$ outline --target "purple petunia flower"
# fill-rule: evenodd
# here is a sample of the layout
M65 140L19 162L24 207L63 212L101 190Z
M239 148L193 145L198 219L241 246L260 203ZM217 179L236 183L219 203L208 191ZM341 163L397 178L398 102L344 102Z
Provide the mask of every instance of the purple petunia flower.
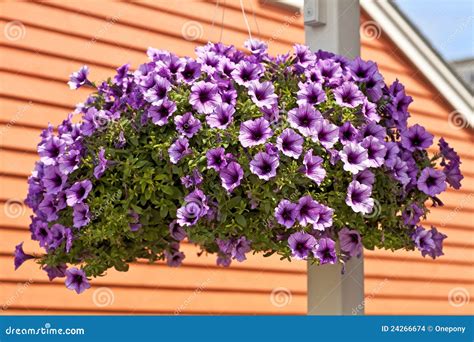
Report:
M320 156L316 156L312 154L312 148L304 155L303 165L300 170L304 175L315 182L320 185L324 179L326 175L326 171L322 165L323 160Z
M56 199L55 195L45 194L42 201L39 204L37 211L38 216L40 216L47 221L50 222L55 220L58 219L58 214L56 213L60 210L57 206Z
M80 228L87 225L90 221L90 215L89 208L88 204L80 203L73 206L73 226L77 228Z
M310 252L313 250L317 243L315 238L311 235L303 232L297 232L290 235L288 239L288 244L292 252L292 256L296 259L300 260L304 260L308 257Z
M332 88L339 85L342 77L342 69L340 64L329 59L320 59L316 62L316 66L320 73L322 80L323 85L327 86Z
M402 216L404 224L408 226L414 226L418 224L421 218L424 214L423 208L417 205L419 204L413 203L405 209L402 213Z
M420 150L425 149L431 146L433 142L433 135L426 131L421 125L416 124L401 133L401 145L407 150L412 152L416 150Z
M208 114L212 113L215 108L218 104L220 99L217 86L211 83L203 81L195 82L191 89L191 94L189 100L189 102L198 113L203 114Z
M298 105L302 105L307 104L312 105L316 105L326 100L326 94L322 88L321 84L313 82L309 82L303 83L299 82L299 91L297 92L297 96L298 100L297 101Z
M42 141L42 143L38 147L38 153L40 157L40 161L45 165L52 165L56 164L57 158L62 155L66 147L66 143L64 140L54 136L47 139Z
M277 155L271 155L265 152L258 152L255 156L250 162L250 169L252 173L258 176L258 178L268 181L271 177L272 178L276 176L276 171L279 165L279 159Z
M129 227L132 232L135 232L141 229L142 225L140 222L140 217L138 213L132 210L130 210L128 214L128 215L130 218Z
M317 246L313 252L316 258L318 258L321 265L328 264L335 264L337 261L337 257L335 249L335 241L329 238L322 238L317 241Z
M79 166L80 160L80 152L77 150L71 150L62 154L58 159L58 164L60 171L64 174L69 174L76 170Z
M246 260L246 258L245 254L249 252L251 250L251 246L249 241L247 240L245 236L241 236L233 243L232 248L230 253L231 253L232 258L236 259L237 261L242 262Z
M464 177L461 173L459 162L454 161L450 161L444 168L443 171L446 177L446 181L449 185L455 189L460 189L461 187L461 181Z
M16 246L15 249L14 258L14 262L15 270L16 270L26 261L30 259L34 259L35 257L32 255L26 254L23 250L23 242L22 242Z
M349 256L353 257L361 255L363 250L362 239L359 232L356 230L350 230L346 227L342 229L338 233L340 244L341 250L348 254Z
M339 139L343 145L349 142L356 142L358 134L358 130L352 125L350 121L346 121L339 129Z
M309 224L313 224L318 218L319 212L320 206L319 208L319 203L312 199L312 196L307 195L300 198L298 202L297 210L297 218L301 226L305 226Z
M384 143L378 139L370 135L361 142L361 146L367 150L368 157L367 162L367 166L376 168L380 167L384 164L387 151Z
M374 201L371 197L372 188L370 186L362 184L356 181L352 181L349 185L347 190L347 194L345 202L347 205L351 207L354 212L360 212L364 214L368 214L372 212L374 205Z
M267 44L265 42L255 39L249 39L245 41L244 46L254 55L260 55L265 54L265 53L268 48Z
M333 218L334 210L331 208L327 206L320 204L318 204L319 206L317 219L315 219L313 225L313 229L321 231L323 231L327 228L331 227L333 223Z
M182 262L185 258L185 254L182 252L178 250L173 249L172 251L165 251L165 256L167 263L168 267L179 267L182 263Z
M187 156L192 154L192 152L190 148L189 147L189 143L188 139L184 138L178 138L170 147L168 150L169 155L171 163L176 164L183 158Z
M373 185L375 181L375 177L374 173L367 169L360 172L353 176L353 180L357 181L362 184L370 186L374 186Z
M347 143L339 153L340 157L344 164L343 169L355 174L367 168L368 166L368 154L367 150L358 143L351 142Z
M460 163L460 158L459 156L452 147L450 147L448 143L443 139L445 138L440 138L439 141L438 145L440 150L440 152L443 158L442 165L446 164L446 160L458 163Z
M191 226L195 225L201 216L202 209L202 205L196 201L190 201L192 202L187 202L184 206L180 207L177 211L176 218L177 216L177 222L181 227L186 226Z
M176 103L166 98L162 100L155 103L148 109L147 116L155 125L162 126L166 125L170 116L175 112L177 108Z
M283 131L277 139L276 145L279 150L285 155L294 159L298 159L302 152L303 148L304 139L298 134L293 130L288 128Z
M178 78L178 80L184 82L188 84L190 84L194 81L200 76L201 72L201 65L197 62L191 59L187 59L185 63L183 68L179 71Z
M261 83L258 81L251 81L248 86L248 93L250 97L255 104L259 108L265 108L269 109L276 105L278 96L274 93L275 89L272 83L268 81Z
M389 168L392 168L395 164L397 160L398 156L398 154L400 151L398 144L395 142L385 142L386 149L385 162L385 166Z
M367 137L372 136L380 140L380 141L384 141L385 138L387 134L386 131L385 127L382 126L373 121L370 121L370 122L366 124L359 128L359 133L358 137L361 141L362 140Z
M446 181L445 183L446 178L445 174L441 171L436 170L432 168L426 167L422 171L417 181L417 186L419 190L430 196L434 196L441 193L446 190Z
M73 238L71 229L67 228L60 224L55 224L51 227L48 242L47 240L48 249L52 250L56 249L64 242L66 242L66 252L69 252L72 245Z
M70 188L66 191L67 205L72 207L73 206L77 203L81 203L86 199L92 188L92 183L88 180L82 180L84 181L77 182Z
M410 176L408 175L408 171L409 171L407 163L399 158L400 157L396 157L395 162L391 167L392 171L392 176L402 184L405 186L409 183L410 183Z
M65 185L68 177L60 172L59 167L55 166L48 166L44 168L43 185L47 194L56 194L62 190Z
M174 119L175 124L177 129L180 133L188 138L192 138L201 128L201 123L198 119L193 116L191 112L184 113L186 114L176 116Z
M349 65L349 70L352 77L355 81L362 82L367 82L371 77L377 70L377 66L374 62L370 61L363 61L360 57L356 57Z
M294 47L295 57L296 63L300 68L304 69L313 64L316 59L316 57L313 52L312 53L308 46L303 45L299 44L295 44Z
M363 104L364 98L365 98L363 94L354 83L348 82L344 82L342 85L334 89L334 94L335 100L337 104L343 107L354 108L358 106Z
M315 109L312 105L307 104L303 104L296 108L291 109L288 113L288 120L291 127L297 129L302 135L307 137L312 135L316 127L316 122L322 119L321 113Z
M172 238L178 241L184 240L187 236L185 229L178 224L177 225L177 220L173 220L169 225L169 231Z
M200 185L202 183L203 179L202 175L199 171L198 169L194 169L191 175L188 175L181 177L181 181L183 185L187 188L189 188Z
M239 140L243 147L249 147L264 144L268 138L272 136L273 132L270 128L269 122L263 118L259 118L254 120L248 120L242 123L240 127Z
M159 75L155 75L152 81L152 86L147 89L144 93L143 96L146 101L153 104L158 102L166 98L168 92L171 88L171 83L165 78Z
M230 193L237 187L239 186L244 174L242 167L236 162L230 162L219 171L221 180L222 182L222 186Z
M313 141L317 141L327 149L331 149L338 140L339 134L339 127L326 120L327 119L317 120L313 133L312 138Z
M95 178L98 179L102 176L107 168L108 162L108 161L105 157L105 149L102 147L101 147L98 154L98 163L94 169L93 173Z
M70 80L69 80L68 84L70 88L70 89L74 90L79 88L84 85L91 85L91 82L87 79L88 73L89 75L89 70L88 66L84 65L77 72L73 72L69 77Z
M286 200L281 200L278 205L275 209L275 219L276 217L278 223L286 227L286 228L290 228L294 225L297 215L297 205L285 199Z
M217 171L221 170L223 167L227 165L227 163L225 153L225 149L221 147L217 148L216 148L208 150L206 154L207 162L207 168L211 168Z
M57 266L50 266L48 265L43 268L43 269L47 274L50 281L54 280L56 278L62 278L66 276L66 273L67 267L65 264L61 264Z
M77 295L83 292L87 289L91 287L91 286L88 280L84 271L73 267L65 271L66 277L65 284L68 289L76 291Z
M217 106L212 114L206 116L206 120L209 126L212 128L226 129L233 121L233 116L235 112L235 107L227 103L222 103Z
M234 81L238 84L244 86L248 86L251 81L258 80L260 76L264 70L262 65L245 61L242 61L237 64L235 68L232 72L231 75Z
M447 236L437 231L433 226L431 230L426 230L422 227L418 226L412 235L412 239L416 247L421 251L423 256L430 255L433 259L444 254L442 251L442 245L443 241Z

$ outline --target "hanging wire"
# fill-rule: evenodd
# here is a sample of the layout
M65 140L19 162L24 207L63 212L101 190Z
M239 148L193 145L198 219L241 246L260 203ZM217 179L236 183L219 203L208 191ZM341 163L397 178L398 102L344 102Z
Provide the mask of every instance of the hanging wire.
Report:
M240 4L244 20L247 27L250 40L252 40L252 36L250 26L248 21L247 18L244 7L243 2L243 0L240 0Z
M224 0L224 3L222 7L222 11L221 26L219 41L220 42L222 42L223 31L224 27L224 20L225 10L226 0Z
M254 9L252 4L253 0L250 1L250 6L252 11L254 20L257 30L259 37L260 35L260 31L257 19L256 18L255 10Z

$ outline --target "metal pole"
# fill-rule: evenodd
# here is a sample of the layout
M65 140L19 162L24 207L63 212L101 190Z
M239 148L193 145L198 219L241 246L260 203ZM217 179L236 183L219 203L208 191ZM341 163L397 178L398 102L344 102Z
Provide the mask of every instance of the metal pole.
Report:
M359 2L355 0L304 0L305 32L306 44L314 51L321 49L354 58L360 54L359 20L360 16ZM364 313L364 281L363 256L359 259L353 259L346 264L345 273L341 275L341 265L308 266L308 315L360 315Z

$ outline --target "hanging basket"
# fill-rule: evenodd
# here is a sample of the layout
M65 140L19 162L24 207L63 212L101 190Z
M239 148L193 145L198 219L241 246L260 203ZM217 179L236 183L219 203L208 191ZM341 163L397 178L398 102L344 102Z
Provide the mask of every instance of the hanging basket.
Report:
M150 48L147 53L150 60L132 72L128 64L120 67L114 77L97 85L89 81L87 66L70 76L70 88L91 87L96 91L59 125L56 132L51 125L42 134L38 149L40 159L28 181L29 191L26 202L34 211L30 228L33 238L46 251L41 255L24 254L21 244L16 247L15 267L34 257L51 279L65 277L66 286L80 293L89 287L89 278L103 275L110 267L125 272L136 259L163 260L170 266L179 266L185 258L179 244L195 244L205 253L216 254L218 265L229 266L233 260L243 262L249 253L278 254L283 259L306 259L319 265L341 263L360 255L363 248L416 249L434 258L442 254L442 243L446 236L433 228L427 230L418 224L428 214L428 204L443 205L437 196L449 186L459 189L461 178L459 157L442 138L439 142L440 152L431 157L426 150L433 145L433 136L420 125L407 126L408 106L412 100L398 80L387 86L375 63L357 58L353 60L324 51L312 52L305 46L295 45L293 54L270 56L264 43L252 39L245 44L250 53L246 54L231 46L210 43L196 49L197 58L180 58L169 52Z

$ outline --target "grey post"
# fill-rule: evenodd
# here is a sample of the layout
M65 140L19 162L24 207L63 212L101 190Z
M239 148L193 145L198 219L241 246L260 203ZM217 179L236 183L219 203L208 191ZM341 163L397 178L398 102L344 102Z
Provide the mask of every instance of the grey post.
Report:
M344 55L352 58L360 55L360 38L359 34L360 26L360 10L358 0L304 0L305 32L306 44L314 51L321 49ZM308 315L351 315L364 313L364 279L363 256L359 259L355 258L346 264L345 274L341 274L341 265L308 266Z

